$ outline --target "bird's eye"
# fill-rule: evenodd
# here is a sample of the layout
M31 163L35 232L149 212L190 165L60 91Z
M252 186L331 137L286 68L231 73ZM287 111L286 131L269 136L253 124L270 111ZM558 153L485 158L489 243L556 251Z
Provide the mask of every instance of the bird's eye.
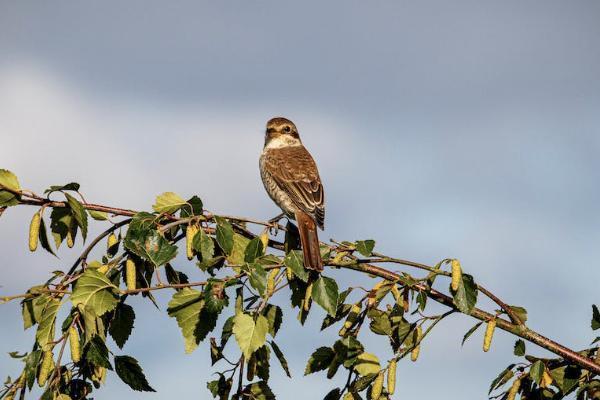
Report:
M285 126L284 129L285 132L289 133L291 130L290 126Z

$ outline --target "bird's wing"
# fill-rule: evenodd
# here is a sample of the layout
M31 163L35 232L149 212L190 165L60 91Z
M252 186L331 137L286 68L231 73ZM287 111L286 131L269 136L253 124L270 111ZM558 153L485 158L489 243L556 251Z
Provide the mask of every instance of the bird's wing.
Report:
M291 146L275 149L269 149L265 155L265 166L269 173L280 188L288 194L296 207L312 216L319 227L323 230L324 224L325 211L324 204L324 192L316 164L308 151L302 146Z

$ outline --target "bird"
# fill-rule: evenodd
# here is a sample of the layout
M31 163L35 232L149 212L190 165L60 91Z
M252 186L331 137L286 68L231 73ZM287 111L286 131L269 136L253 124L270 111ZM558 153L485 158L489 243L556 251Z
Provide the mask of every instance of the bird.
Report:
M281 209L287 217L297 222L305 268L320 272L324 269L321 256L317 228L324 229L325 209L324 190L315 161L302 143L297 129L294 123L287 118L276 117L267 121L263 151L259 159L260 172L263 184L269 196Z

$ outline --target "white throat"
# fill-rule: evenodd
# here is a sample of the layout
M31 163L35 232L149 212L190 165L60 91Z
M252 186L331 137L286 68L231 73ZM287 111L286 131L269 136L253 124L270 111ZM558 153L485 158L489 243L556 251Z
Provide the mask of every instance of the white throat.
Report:
M284 135L286 136L279 136L270 140L264 147L266 149L274 149L291 146L297 146L301 145L301 141L298 139L290 136Z

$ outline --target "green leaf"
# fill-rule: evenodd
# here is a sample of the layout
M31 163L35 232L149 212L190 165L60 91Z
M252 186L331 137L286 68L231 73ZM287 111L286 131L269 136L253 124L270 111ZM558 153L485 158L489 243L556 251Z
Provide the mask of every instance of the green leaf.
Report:
M251 240L239 234L234 233L233 238L233 248L227 259L230 265L239 266L244 264L245 255L245 251L250 241Z
M203 294L202 292L189 288L185 288L175 293L168 305L167 311L169 316L175 317L180 328L181 328L185 343L185 352L190 353L196 348L201 340L197 335L197 327L200 322L200 313L204 305Z
M90 307L97 316L101 316L105 313L112 310L116 307L118 302L117 289L108 278L107 276L92 269L87 269L80 277L77 281L71 297L71 301L76 308L79 305Z
M354 366L355 371L361 376L365 376L373 374L377 374L381 369L378 357L373 354L369 353L361 353L357 358L357 360Z
M535 383L539 385L541 381L545 367L544 363L540 360L538 360L531 366L530 371L530 376Z
M276 399L273 393L266 382L261 381L250 384L244 388L245 395L242 397L256 400L274 400Z
M3 187L16 191L21 191L17 176L9 171L4 169L0 169L0 207L14 206L14 205L18 204L19 198L20 196L14 194L6 190L2 190L2 186Z
M108 215L106 212L93 210L88 210L88 212L90 215L94 220L103 221L108 220Z
M124 303L120 303L115 310L112 320L109 327L109 332L118 347L122 349L133 329L135 317L135 313L132 307Z
M367 315L371 320L370 327L371 331L379 335L392 336L392 327L390 319L387 313L377 309L372 309L368 311Z
M215 399L218 395L220 400L228 400L230 391L232 386L232 378L225 379L224 375L220 374L219 380L214 380L207 383L207 387Z
M333 348L336 355L338 357L343 361L343 365L347 368L351 367L357 362L357 358L360 354L364 353L364 348L360 342L353 336L349 335L335 342Z
M514 355L517 356L524 356L526 352L525 342L523 340L519 339L515 342L514 349Z
M219 281L215 280L209 280L209 282L205 285L204 290L204 307L206 311L217 314L221 312L224 307L228 305L228 298L225 292L223 283Z
M338 287L335 280L321 275L313 284L312 293L312 297L314 301L327 311L330 316L335 316L336 314L338 299Z
M356 241L356 250L364 256L367 257L371 256L373 250L375 245L375 241L373 240L366 240L362 241Z
M502 382L507 382L513 375L514 377L514 371L513 373L512 368L516 365L514 364L510 364L507 368L502 371L492 382L489 389L488 394L488 395L492 393L492 392L503 384Z
M257 258L263 255L263 245L260 237L255 237L249 242L245 249L245 253L244 260L245 262L250 263L254 262Z
M84 358L89 362L97 366L103 367L112 370L112 367L109 360L109 352L103 339L100 336L96 335L92 337L92 339L86 346L84 350Z
M28 388L31 390L36 378L39 364L41 360L42 352L41 350L36 350L29 353L25 360L25 366L24 370L25 376L25 380Z
M525 308L518 306L509 306L511 310L515 313L520 320L524 323L527 321L527 311Z
M264 296L266 290L267 284L267 273L265 269L260 264L256 263L247 264L250 271L249 275L249 279L250 283L254 289L256 289L261 296Z
M159 213L166 213L171 214L177 211L183 206L187 204L185 200L175 193L171 192L165 192L160 195L156 197L155 204L152 206L155 211Z
M461 345L465 345L464 344L469 337L484 323L482 322L480 322L476 324L464 335Z
M458 289L456 291L452 291L454 303L458 310L466 314L470 314L475 306L477 299L477 288L472 276L467 274L462 274Z
M39 236L38 236L41 246L47 251L53 255L56 256L50 245L47 235L47 233L44 218L41 218L40 221Z
M50 227L55 243L56 248L58 249L65 238L66 238L74 219L69 209L65 208L54 208L51 213L50 220L51 220Z
M44 194L48 194L57 191L77 191L81 188L79 184L75 182L72 182L65 185L56 185L52 186L44 191Z
M301 281L307 282L309 276L308 271L304 268L302 252L298 250L291 250L286 256L284 260L284 264L286 267L291 269L295 276L297 276Z
M203 205L202 201L199 197L194 195L193 197L189 199L186 203L181 209L181 218L185 218L202 215Z
M200 229L196 234L193 239L192 245L194 249L201 255L203 261L206 261L212 259L214 255L214 243L212 238L205 233L203 229Z
M239 313L234 318L233 334L234 334L237 342L246 359L249 359L253 352L265 344L267 331L268 331L268 321L264 316L258 315L255 322L252 316L244 313Z
M304 375L308 375L309 374L327 369L333 360L335 356L334 350L329 347L320 347L311 354L309 359L305 368Z
M267 318L269 327L268 331L271 336L275 337L282 323L283 313L280 307L272 304L268 304L262 309L262 314Z
M47 351L53 347L51 342L54 342L55 330L55 324L56 316L61 304L60 300L53 298L49 298L42 311L40 316L38 328L36 334L36 340L42 349L42 350Z
M67 193L65 193L69 206L73 213L73 215L82 232L83 239L85 242L87 235L87 230L88 226L87 213L85 209L81 203L76 199L72 196Z
M114 356L115 370L120 379L132 389L136 391L155 392L155 391L149 384L144 374L142 369L135 358L127 356Z
M269 343L287 376L291 378L291 375L287 361L283 353L277 344L273 341L269 341Z
M563 394L568 395L572 390L576 388L582 372L581 369L572 365L564 366L551 370L550 374L554 382Z
M594 330L596 330L600 328L600 313L596 305L593 305L592 307L593 315L591 323L591 328Z
M323 399L324 400L339 400L341 397L341 392L340 388L335 388L329 392Z
M230 223L225 219L221 217L215 216L215 220L217 224L216 229L216 238L217 242L226 255L231 255L234 244L234 234L233 229Z
M151 262L157 267L166 263L175 257L177 253L177 247L169 243L159 232L154 229L154 222L155 216L146 212L141 212L135 215L129 226L124 242L124 246L133 253Z

